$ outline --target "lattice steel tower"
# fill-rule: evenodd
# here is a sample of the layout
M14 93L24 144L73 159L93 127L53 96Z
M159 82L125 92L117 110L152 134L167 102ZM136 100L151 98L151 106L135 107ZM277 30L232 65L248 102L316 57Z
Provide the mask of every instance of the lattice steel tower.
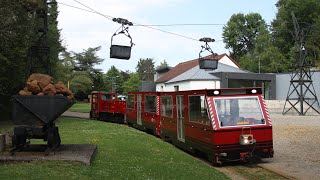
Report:
M48 32L48 4L47 0L42 0L42 4L37 8L33 10L36 14L36 26L35 30L36 38L32 46L29 50L29 67L26 76L26 78L28 78L30 74L35 73L35 72L40 73L51 74L50 62L49 57L49 53L50 49L48 45L48 40L47 36Z
M319 108L319 104L313 84L312 78L313 72L311 72L311 69L314 65L313 61L307 58L307 51L305 47L305 44L308 33L310 32L311 26L301 29L294 14L291 12L295 31L293 35L296 41L295 45L297 50L296 51L296 63L294 66L295 72L292 73L290 83L286 100L283 110L282 114L285 114L290 111L294 110L300 115L305 115L311 108L320 115Z

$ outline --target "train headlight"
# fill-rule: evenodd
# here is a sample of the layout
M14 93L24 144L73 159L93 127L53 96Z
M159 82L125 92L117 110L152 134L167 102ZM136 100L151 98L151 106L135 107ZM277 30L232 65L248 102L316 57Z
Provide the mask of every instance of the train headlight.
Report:
M242 134L244 135L240 135L240 144L243 145L248 145L253 144L257 141L253 138L253 135L251 134Z

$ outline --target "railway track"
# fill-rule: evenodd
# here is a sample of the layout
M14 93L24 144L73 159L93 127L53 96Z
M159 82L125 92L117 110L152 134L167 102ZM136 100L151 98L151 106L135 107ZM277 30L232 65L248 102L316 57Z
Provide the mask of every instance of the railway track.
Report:
M272 170L265 169L262 167L258 166L258 164L253 163L249 163L233 162L224 164L222 167L218 167L211 165L213 164L204 159L198 157L192 156L195 158L199 160L218 171L225 174L226 175L232 179L242 180L246 180L251 179L249 180L254 180L269 179L267 180L275 179L279 180L292 179L276 172L270 171Z

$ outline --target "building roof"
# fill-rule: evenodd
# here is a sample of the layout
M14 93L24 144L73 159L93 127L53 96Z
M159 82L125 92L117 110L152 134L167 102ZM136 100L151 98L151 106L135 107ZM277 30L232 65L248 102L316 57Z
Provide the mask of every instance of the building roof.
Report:
M213 72L211 71L206 72L206 70L199 69L199 59L195 59L193 60L192 60L180 63L170 70L157 80L154 82L158 83L170 81L170 83L172 79L177 79L173 81L177 81L180 77L181 80L188 80L185 78L189 77L193 77L195 78L197 77L201 79L212 79L213 75L208 74L208 72ZM226 56L235 64L239 67L239 65L230 57L226 54L225 53L220 55L216 54L212 54L205 57L206 58L214 58L219 60ZM230 68L237 69L233 67L219 63L217 71L213 71L215 72L219 72L220 66L224 67L226 66L231 67L228 69L231 70ZM188 72L188 74L184 73L192 69L192 71ZM182 74L186 74L182 77L178 76ZM244 72L242 70L238 69L239 71Z
M225 72L233 72L244 73L248 73L248 72L231 66L220 63L218 66L219 67L215 70L208 70L200 69L199 66L196 66L175 77L167 81L166 83L171 83L180 81L193 80L219 80L220 78L213 75L212 73Z

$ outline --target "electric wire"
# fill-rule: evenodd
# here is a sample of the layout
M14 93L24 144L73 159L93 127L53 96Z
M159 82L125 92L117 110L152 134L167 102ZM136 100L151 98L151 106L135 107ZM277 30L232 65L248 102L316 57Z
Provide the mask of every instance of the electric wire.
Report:
M179 34L153 27L154 26L210 26L217 25L221 26L226 24L223 24L185 24L159 24L151 25L153 24L148 25L133 23L133 26L140 26L151 29L161 32L173 35L191 40L199 42L199 40L194 38ZM110 20L114 20L112 19L115 18L109 15L103 14L84 4L76 0L73 0L77 3L89 9L89 10L78 7L63 3L59 2L59 4L63 5L77 9L93 13L100 15ZM214 42L218 42L223 40L218 40Z

